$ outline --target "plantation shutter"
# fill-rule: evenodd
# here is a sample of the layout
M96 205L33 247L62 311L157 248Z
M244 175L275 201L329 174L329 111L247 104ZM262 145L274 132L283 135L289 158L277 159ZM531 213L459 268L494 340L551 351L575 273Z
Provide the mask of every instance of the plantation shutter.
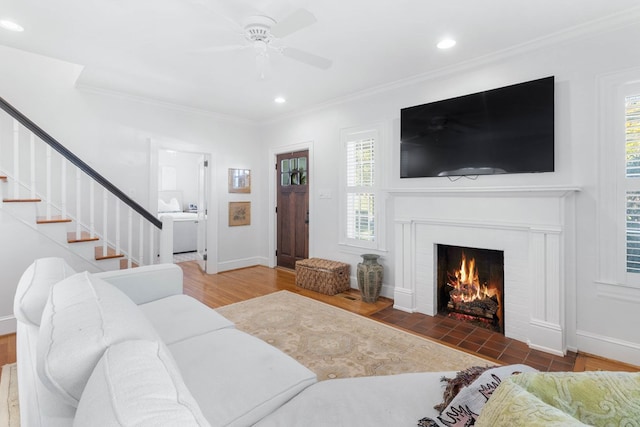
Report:
M632 273L640 273L640 192L639 183L634 179L640 177L640 95L634 95L625 97L625 120L626 174L627 181L626 202L626 260L627 272Z
M347 199L346 204L347 208L346 229L347 238L351 239L374 242L376 237L375 229L375 138L370 138L347 141L346 146L347 165L346 176L347 187L346 194Z

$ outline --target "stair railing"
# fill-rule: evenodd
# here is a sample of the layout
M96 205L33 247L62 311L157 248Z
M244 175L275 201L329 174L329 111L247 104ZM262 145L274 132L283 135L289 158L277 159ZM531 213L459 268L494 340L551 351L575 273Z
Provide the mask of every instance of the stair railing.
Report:
M12 122L12 144L7 144L12 150L12 169L0 167L12 182L10 188L12 195L4 201L45 201L45 216L39 218L43 222L61 222L69 220L75 221L74 239L78 241L102 239L102 249L96 252L96 259L126 256L128 268L135 264L154 264L156 252L166 261L168 249L165 245L171 245L172 239L161 235L164 223L140 205L24 115L0 97L0 106L12 119L6 117L2 120ZM95 183L102 187L102 194L96 198ZM123 227L126 231L126 251L122 246ZM67 202L75 197L75 213ZM28 131L29 146L21 141ZM69 177L68 164L75 166L75 175L72 169ZM40 165L44 168L45 174L37 174ZM28 179L26 181L23 169L28 169ZM38 142L44 143L44 155L40 146ZM59 178L53 179L54 172L59 173ZM59 187L53 188L53 182L59 182ZM40 194L37 188L44 188L44 194ZM101 216L95 214L97 209L101 208ZM75 185L67 185L70 180L75 181ZM25 199L22 195L27 192L29 196ZM120 212L125 209L124 218ZM137 252L133 249L137 242ZM54 216L55 210L60 216ZM88 213L84 212L88 206ZM1 160L4 154L0 153Z

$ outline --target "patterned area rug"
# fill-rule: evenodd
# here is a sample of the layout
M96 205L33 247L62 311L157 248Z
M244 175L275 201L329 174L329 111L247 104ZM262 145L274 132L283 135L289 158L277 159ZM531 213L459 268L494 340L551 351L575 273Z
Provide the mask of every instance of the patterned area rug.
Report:
M0 426L5 427L20 427L20 419L18 397L17 372L16 363L4 365L2 368L2 372L0 378Z
M288 291L275 293L219 308L218 312L235 323L237 328L261 339L285 352L317 374L320 380L351 377L385 375L413 372L440 371L455 371L478 365L485 366L495 363L417 336L350 312Z

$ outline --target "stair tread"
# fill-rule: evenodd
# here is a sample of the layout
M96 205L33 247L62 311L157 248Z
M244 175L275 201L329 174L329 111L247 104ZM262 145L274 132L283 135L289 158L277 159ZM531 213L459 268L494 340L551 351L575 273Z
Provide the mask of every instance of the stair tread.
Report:
M51 218L47 218L44 216L38 216L35 223L40 224L61 223L67 223L72 221L70 218L66 218L61 216L52 216Z
M8 203L13 203L32 202L41 202L42 200L38 198L33 199L29 198L21 199L15 199L5 198L4 197L3 202Z
M90 233L83 231L82 230L80 238L78 239L76 235L76 232L68 232L67 235L67 242L70 243L78 243L83 242L96 241L100 239L97 236L91 237Z
M120 262L120 268L121 270L126 269L128 269L128 259L121 259ZM130 268L136 268L140 266L137 263L133 262L132 263L132 267Z
M124 254L120 253L116 253L115 249L114 249L110 247L107 248L107 253L105 256L103 253L103 247L101 246L96 246L95 249L95 259L98 260L104 260L109 259L120 258L124 257Z

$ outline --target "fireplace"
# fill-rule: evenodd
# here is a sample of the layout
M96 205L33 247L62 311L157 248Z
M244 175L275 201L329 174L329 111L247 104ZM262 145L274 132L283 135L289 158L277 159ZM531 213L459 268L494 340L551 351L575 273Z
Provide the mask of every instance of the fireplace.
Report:
M437 267L436 272L438 313L462 321L469 322L496 332L504 333L504 251L437 244Z

